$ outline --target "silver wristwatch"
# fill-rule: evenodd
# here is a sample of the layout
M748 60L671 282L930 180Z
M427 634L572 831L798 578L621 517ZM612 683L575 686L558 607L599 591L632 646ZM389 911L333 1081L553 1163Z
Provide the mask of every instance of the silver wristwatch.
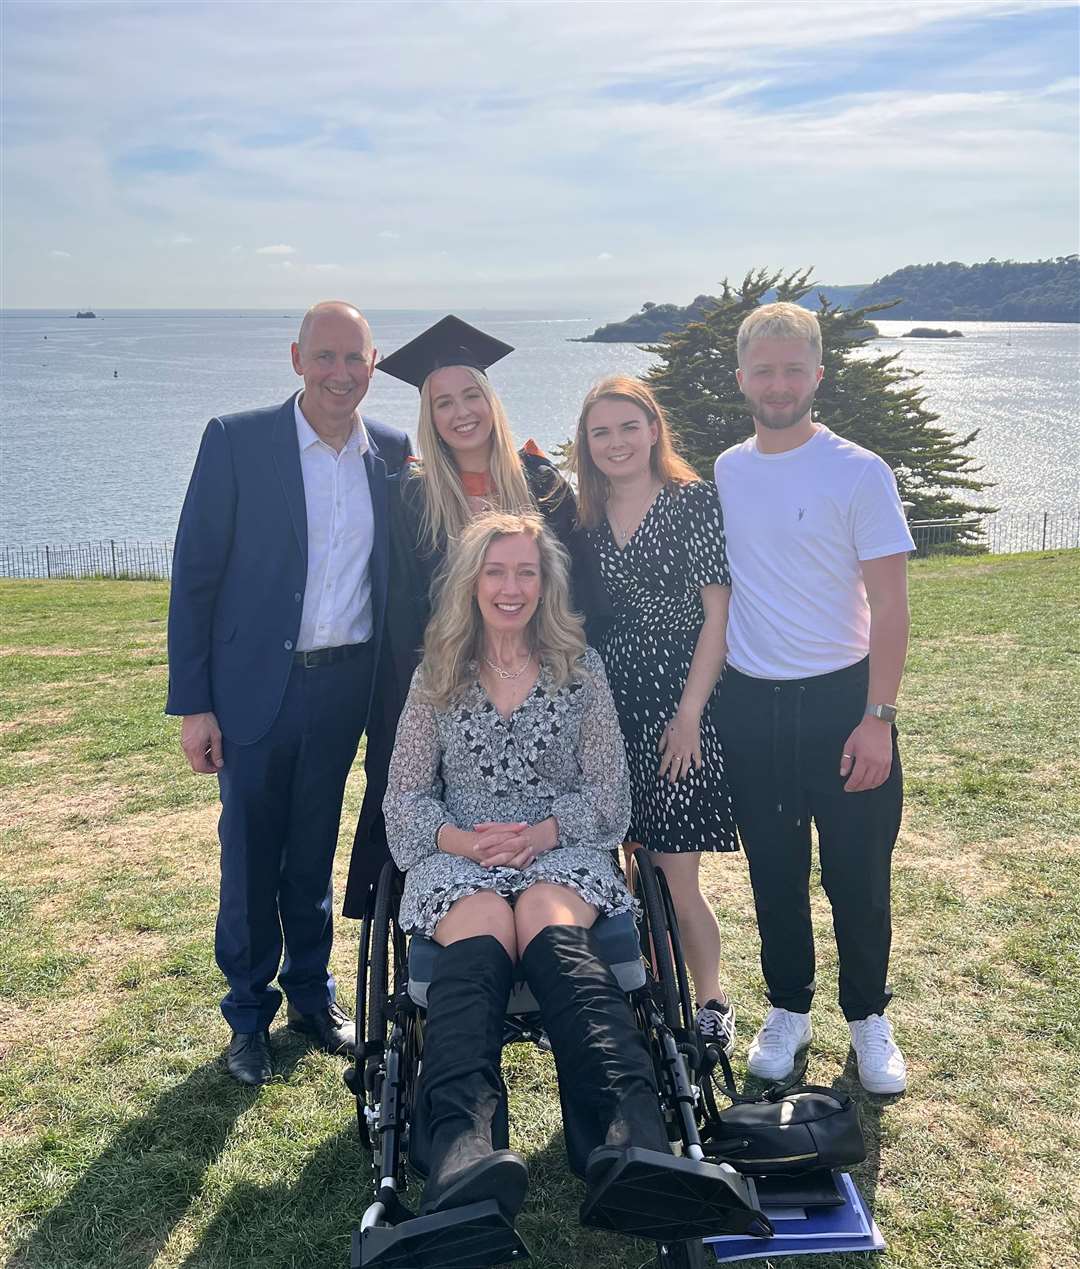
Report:
M895 723L897 717L898 711L896 706L892 704L876 704L867 706L864 716L872 716L880 720L890 724Z

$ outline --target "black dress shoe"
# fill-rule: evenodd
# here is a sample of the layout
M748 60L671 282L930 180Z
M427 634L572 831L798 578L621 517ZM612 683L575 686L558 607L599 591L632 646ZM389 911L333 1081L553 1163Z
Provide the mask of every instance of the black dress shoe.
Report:
M335 1002L326 1008L309 1014L302 1013L290 1003L287 1012L287 1023L290 1029L314 1037L326 1052L352 1057L356 1055L355 1025Z
M261 1085L269 1082L273 1076L270 1054L268 1030L263 1030L250 1033L233 1032L227 1055L227 1067L229 1072L238 1082L249 1085Z

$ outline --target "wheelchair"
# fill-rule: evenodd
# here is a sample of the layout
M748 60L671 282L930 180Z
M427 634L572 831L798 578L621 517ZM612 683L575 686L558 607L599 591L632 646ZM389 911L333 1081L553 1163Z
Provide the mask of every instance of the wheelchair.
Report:
M528 1248L493 1200L419 1217L402 1198L424 1170L410 1155L413 1099L423 1054L425 997L440 946L421 935L406 936L396 921L404 880L391 862L385 865L361 928L357 980L357 1057L344 1079L355 1098L360 1138L374 1158L374 1198L352 1236L351 1269L476 1269L528 1259ZM690 993L672 900L663 874L642 850L633 855L631 884L640 912L599 918L593 928L596 945L628 999L651 1048L672 1152L688 1162L684 1196L659 1212L650 1190L650 1171L628 1151L620 1202L605 1202L611 1177L588 1196L579 1213L583 1225L656 1240L656 1269L699 1269L707 1263L703 1236L732 1232L771 1235L771 1225L758 1208L753 1184L725 1163L707 1162L710 1127L717 1113L710 1072L716 1061L696 1035ZM526 983L519 983L509 998L503 1045L528 1042L548 1049L537 1003ZM716 1178L724 1179L723 1213L718 1228ZM625 1202L628 1181L635 1201Z

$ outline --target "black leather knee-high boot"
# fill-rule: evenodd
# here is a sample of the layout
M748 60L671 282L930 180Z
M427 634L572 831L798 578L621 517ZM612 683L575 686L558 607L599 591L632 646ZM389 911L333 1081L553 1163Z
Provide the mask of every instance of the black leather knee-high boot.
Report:
M565 1118L573 1117L575 1127L567 1132L568 1150L579 1155L587 1151L584 1173L588 1193L580 1214L584 1223L638 1237L675 1241L726 1232L772 1232L751 1201L744 1179L713 1164L671 1154L649 1045L608 965L595 952L590 932L577 927L552 926L536 934L521 957L521 966L538 1002L556 1060Z
M573 1116L574 1130L566 1134L578 1142L576 1153L587 1152L586 1177L591 1184L619 1153L632 1145L661 1152L670 1152L650 1051L627 1000L607 964L595 952L589 930L578 927L552 925L533 937L521 959L522 970L539 1004L543 1021L554 1053L565 1112ZM581 1171L581 1159L571 1159L576 1171Z
M505 1013L513 979L513 963L497 939L485 935L458 941L441 950L429 988L422 1061L417 1097L430 1139L428 1176L420 1209L425 1214L496 1198L504 1214L512 1220L522 1205L527 1187L527 1167L520 1155L508 1150L492 1150L492 1122L504 1093L500 1068Z

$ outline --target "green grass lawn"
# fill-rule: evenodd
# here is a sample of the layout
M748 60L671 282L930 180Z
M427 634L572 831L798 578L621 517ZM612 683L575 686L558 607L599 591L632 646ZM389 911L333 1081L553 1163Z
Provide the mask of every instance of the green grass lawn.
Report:
M0 1251L22 1269L309 1268L346 1265L350 1230L369 1198L370 1164L357 1139L339 1060L308 1050L281 1026L272 1033L281 1080L252 1092L224 1075L220 980L211 953L216 890L215 782L189 774L178 747L176 721L164 719L166 586L139 582L0 582L2 628L0 934ZM895 863L894 1021L910 1064L910 1091L900 1099L861 1094L835 998L835 961L824 899L815 897L821 966L810 1079L857 1092L871 1150L857 1176L890 1246L879 1265L942 1269L1078 1265L1080 1016L1080 639L1076 619L1080 552L917 562L912 569L914 639L902 701L907 810ZM534 1183L519 1226L539 1268L645 1266L652 1248L577 1229L580 1186L565 1170L550 1059L519 1048L507 1054L515 1145L528 1155ZM725 934L728 983L740 1010L740 1057L764 1009L745 862L739 856L708 859L705 877ZM346 1000L353 992L356 927L340 920L333 962ZM350 780L338 870L340 891L362 778ZM860 1257L816 1257L782 1262L817 1269L854 1269Z

